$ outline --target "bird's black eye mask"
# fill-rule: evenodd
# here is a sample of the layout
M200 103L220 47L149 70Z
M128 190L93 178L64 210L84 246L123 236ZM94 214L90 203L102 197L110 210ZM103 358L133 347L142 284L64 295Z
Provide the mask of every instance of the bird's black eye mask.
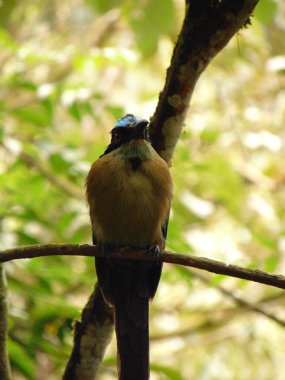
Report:
M117 123L114 127L111 132L111 141L109 145L101 157L106 154L118 148L122 145L132 140L141 139L149 141L148 128L148 121L144 119L139 118L131 114L126 114L123 118L119 119Z
M131 134L130 127L117 127L111 131L111 141L105 151L100 157L101 157L120 147L120 146L129 141L130 141Z
M130 141L132 132L132 128L130 127L117 127L111 131L111 144L115 144L118 146L119 146Z
M149 137L148 130L146 127L139 130L135 128L132 126L128 127L118 127L114 128L111 132L111 141L107 148L101 157L107 154L132 140L137 139L143 139L147 141L149 141Z
M128 142L133 139L143 139L149 141L148 129L146 127L142 130L137 133L136 132L136 128L132 127L117 127L111 131L111 144L116 144L114 145L120 146L123 144Z

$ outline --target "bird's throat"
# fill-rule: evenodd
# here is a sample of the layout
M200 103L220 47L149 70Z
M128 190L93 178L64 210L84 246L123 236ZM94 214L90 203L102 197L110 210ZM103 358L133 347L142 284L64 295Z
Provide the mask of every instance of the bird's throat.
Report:
M142 162L142 159L139 157L131 157L133 158L129 158L129 160L131 164L133 170L136 171L138 169Z
M142 140L135 140L137 141L132 141L128 144L124 145L122 148L122 152L123 154L129 161L133 170L136 171L138 170L143 161L148 159L152 157L153 153L153 151L150 145L146 142Z

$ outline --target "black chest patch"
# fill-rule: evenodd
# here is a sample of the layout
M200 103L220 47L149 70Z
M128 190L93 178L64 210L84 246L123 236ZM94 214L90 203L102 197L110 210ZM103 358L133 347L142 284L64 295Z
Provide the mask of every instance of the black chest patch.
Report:
M136 171L138 169L142 162L141 158L137 157L132 157L134 158L130 158L129 160L131 164L133 170Z

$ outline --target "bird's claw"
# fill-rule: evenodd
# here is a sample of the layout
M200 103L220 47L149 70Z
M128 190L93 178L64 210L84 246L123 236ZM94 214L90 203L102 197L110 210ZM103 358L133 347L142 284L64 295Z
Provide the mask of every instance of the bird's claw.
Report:
M100 247L101 253L103 258L106 259L110 257L110 255L115 248L115 246L116 245L108 243L110 244L101 244Z
M153 263L154 262L158 263L160 262L161 254L160 250L158 246L159 245L152 245L148 247L148 251L152 256Z

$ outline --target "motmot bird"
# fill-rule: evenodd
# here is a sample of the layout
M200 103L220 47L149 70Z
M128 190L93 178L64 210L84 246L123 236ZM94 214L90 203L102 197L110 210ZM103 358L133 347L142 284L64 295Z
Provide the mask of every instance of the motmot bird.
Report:
M149 140L147 127L148 121L127 113L111 130L111 141L102 156L93 163L86 180L86 188L87 200L89 205L93 236L93 244L97 244L101 249L103 256L95 259L98 282L105 301L113 306L118 354L118 368L119 380L147 380L149 376L149 300L153 298L156 292L162 271L162 262L158 260L158 255L165 247L169 214L172 196L172 181L168 165L153 148ZM121 247L128 247L147 250L152 256L151 261L116 259L108 257L110 250Z

